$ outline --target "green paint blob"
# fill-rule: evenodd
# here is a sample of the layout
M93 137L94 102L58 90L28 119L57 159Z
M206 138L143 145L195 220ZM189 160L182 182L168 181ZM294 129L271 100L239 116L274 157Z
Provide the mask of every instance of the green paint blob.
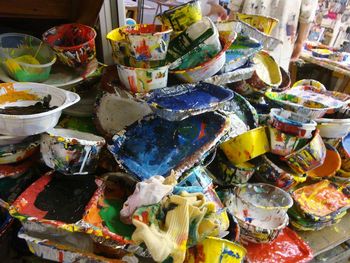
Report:
M110 231L114 233L122 236L126 239L131 239L131 236L135 229L136 228L132 225L127 225L121 222L120 219L120 212L124 203L120 200L116 199L105 199L104 202L107 205L101 209L100 214L101 217L104 223Z

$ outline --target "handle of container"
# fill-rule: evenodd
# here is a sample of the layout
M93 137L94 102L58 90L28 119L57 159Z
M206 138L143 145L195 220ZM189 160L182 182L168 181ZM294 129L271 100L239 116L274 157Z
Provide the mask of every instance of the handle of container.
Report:
M79 100L80 102L80 96L77 94L73 92L67 91L65 91L66 95L66 101L64 105L66 107L68 107L78 102Z

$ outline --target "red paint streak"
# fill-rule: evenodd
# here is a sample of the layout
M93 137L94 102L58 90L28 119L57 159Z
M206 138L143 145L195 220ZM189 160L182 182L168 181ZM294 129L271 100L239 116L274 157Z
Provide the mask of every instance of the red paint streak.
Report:
M145 211L144 212L143 211L141 215L142 217L142 222L148 225L149 223L148 213L149 212Z
M128 80L131 90L133 93L137 93L137 87L135 81L135 80L131 75L130 77L129 75Z
M32 165L32 160L28 161L27 161L17 164L0 165L0 178L2 177L6 177L19 175L25 173Z
M261 244L249 243L245 247L247 250L247 258L249 262L270 263L306 263L312 259L312 252L310 248L295 232L288 228L285 228L273 242L266 244Z
M189 248L187 253L186 256L185 262L190 262L191 256L193 260L194 258L194 263L202 263L206 262L205 259L205 257L204 248L202 244L198 244L197 246L190 248Z
M151 55L149 47L146 43L145 39L143 39L141 43L141 45L137 46L135 50L136 50L136 52L140 54L142 57L149 58L151 57Z
M45 187L51 180L53 171L51 171L40 178L36 181L30 186L17 198L13 204L19 214L38 218L39 219L43 219L47 213L47 211L43 211L35 207L34 203L39 193L43 191Z
M63 252L64 251L59 251L58 257L58 261L61 262L63 262L64 257Z
M203 123L202 121L200 131L198 138L198 140L202 139L205 135L205 133L206 123Z

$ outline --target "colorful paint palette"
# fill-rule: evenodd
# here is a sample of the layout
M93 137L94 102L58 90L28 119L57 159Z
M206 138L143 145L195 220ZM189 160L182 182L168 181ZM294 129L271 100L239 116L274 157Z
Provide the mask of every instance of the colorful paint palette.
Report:
M247 250L247 258L250 263L305 263L310 261L313 257L312 252L310 248L294 231L287 227L279 234L279 235L274 241L268 244L258 244L249 242L245 247Z
M121 183L108 180L104 184L99 187L87 207L83 219L85 223L87 223L89 229L87 231L97 236L101 236L108 239L110 238L119 244L123 245L132 243L131 236L134 230L134 226L125 224L120 221L120 212L127 197L126 187Z
M23 221L29 220L30 221L39 222L47 224L70 231L74 231L80 228L75 224L81 220L85 211L85 206L87 205L101 181L97 180L93 177L85 177L77 179L69 179L61 176L54 172L49 172L37 180L18 197L10 208L11 215Z
M302 213L311 218L320 218L325 217L346 209L350 206L350 199L344 191L340 188L339 188L328 180L323 180L323 181L300 188L293 192L292 196L297 206L299 211L302 211Z
M156 117L148 116L139 122L127 127L125 131L118 134L113 138L113 145L109 145L109 149L119 163L139 180L144 180L156 175L168 176L173 169L178 176L199 161L215 145L226 132L229 124L225 117L216 113L205 113L199 115L193 116L178 122L172 122Z
M156 114L160 117L170 121L181 120L189 116L199 114L208 111L212 111L218 108L223 103L233 98L233 92L226 88L206 83L199 83L197 84L187 84L166 88L156 90L152 92L148 100L148 102Z

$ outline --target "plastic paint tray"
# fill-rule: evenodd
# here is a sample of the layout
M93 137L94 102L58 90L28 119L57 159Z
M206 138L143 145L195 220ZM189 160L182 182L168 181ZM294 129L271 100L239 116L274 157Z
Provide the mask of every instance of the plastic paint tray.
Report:
M279 236L275 240L268 244L258 244L249 242L245 247L247 250L247 258L250 263L305 263L310 261L313 257L311 249L294 231L287 227L279 234Z
M38 222L58 228L64 229L71 232L82 231L82 227L78 225L85 211L85 207L88 203L99 185L103 182L93 177L83 177L78 179L74 179L66 177L61 177L62 175L52 171L42 176L24 191L13 203L9 210L12 216L22 221L27 221Z
M148 100L148 102L153 109L154 112L160 117L170 121L178 121L183 119L192 115L197 115L204 112L216 110L221 104L233 98L233 92L226 88L206 83L200 83L196 84L187 84L166 88L156 90L152 92Z
M123 203L127 200L127 187L121 183L108 180L99 187L87 206L85 214L83 217L84 224L87 228L87 232L106 239L111 239L120 245L132 244L131 236L135 228L133 225L127 225L121 222L119 218L120 216L120 211L123 207Z
M168 176L173 169L177 176L197 163L202 159L205 154L215 146L226 132L229 127L228 120L222 115L215 113L204 113L204 114L193 116L178 122L172 122L156 117L149 116L140 121L127 127L125 131L118 134L113 137L113 144L109 146L110 153L114 154L116 161L139 180L144 180L156 175Z

